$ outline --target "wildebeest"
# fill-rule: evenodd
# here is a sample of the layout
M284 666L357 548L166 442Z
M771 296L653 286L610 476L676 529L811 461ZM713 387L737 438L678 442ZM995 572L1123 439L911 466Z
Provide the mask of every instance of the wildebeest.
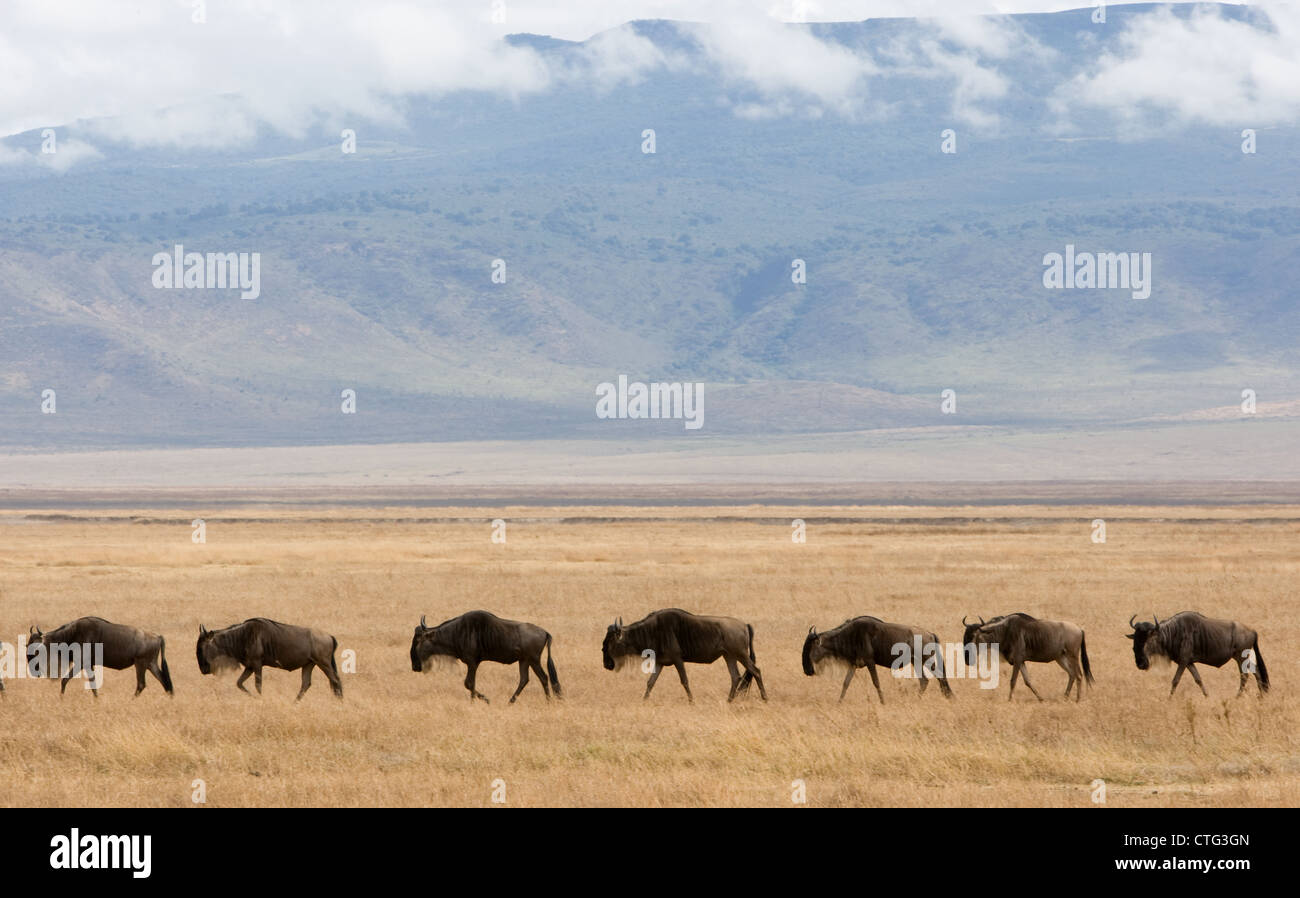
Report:
M553 688L556 698L561 698L561 689L551 654L552 637L547 631L531 623L503 619L487 611L478 610L464 613L435 627L427 627L423 615L413 635L410 652L412 671L421 672L437 656L454 657L467 665L467 674L464 682L472 701L476 698L488 701L475 687L477 669L483 661L519 665L519 680L517 688L509 701L513 704L529 680L529 668L537 674L548 702ZM546 673L541 667L541 655L544 649L547 655Z
M243 672L235 684L242 691L249 692L243 684L250 675L254 676L257 693L262 693L262 670L267 666L288 671L302 669L301 687L296 699L301 699L310 686L313 667L320 667L329 680L335 697L342 698L343 689L334 656L338 641L331 635L304 627L285 624L264 618L252 618L220 630L210 631L201 625L196 647L198 665L202 674L206 675L223 668L244 667Z
M1261 694L1269 690L1269 676L1259 649L1257 632L1235 621L1210 619L1195 611L1185 611L1163 621L1153 617L1153 622L1134 622L1135 614L1128 623L1135 631L1126 636L1133 641L1136 666L1141 670L1149 669L1151 657L1163 657L1177 665L1170 694L1174 694L1185 669L1190 671L1204 695L1209 696L1194 665L1200 662L1219 668L1230 660L1235 660L1239 668L1240 682L1238 696L1245 692L1249 673L1254 673ZM1249 662L1253 652L1253 665Z
M163 637L132 626L113 623L99 617L86 616L44 633L34 626L29 632L27 651L29 670L36 675L62 674L60 695L64 694L68 680L98 663L107 669L121 670L134 666L137 676L136 697L146 687L146 670L159 681L168 695L175 695L165 655L165 641ZM92 687L93 694L98 698L98 687ZM57 669L50 661L58 662Z
M1076 701L1080 701L1085 677L1090 686L1094 683L1087 653L1084 631L1072 622L1040 620L1024 613L1017 612L972 624L963 619L964 632L963 643L969 654L978 643L996 645L1001 659L1010 664L1013 670L1008 699L1013 697L1017 676L1022 677L1037 699L1043 700L1028 678L1025 662L1058 663L1069 675L1064 695L1068 699L1071 688L1077 683Z
M643 698L648 698L662 669L668 666L675 667L689 700L693 702L684 663L710 664L721 657L725 660L731 679L729 702L740 692L747 692L750 680L756 680L763 700L767 700L764 683L754 655L752 626L735 618L697 615L678 609L664 609L653 612L637 622L624 626L620 618L608 628L602 645L603 663L606 670L614 670L622 666L629 657L644 657L648 651L653 665ZM743 680L739 673L738 665L746 670Z
M859 616L821 634L811 627L804 643L802 656L804 673L809 676L816 675L819 662L829 659L848 664L840 695L841 702L858 668L866 667L882 704L884 700L876 670L876 666L891 667L901 655L898 646L905 646L908 653L915 656L919 642L922 656L911 658L920 674L920 691L924 693L930 678L926 669L927 663L937 664L936 678L945 697L952 697L952 692L946 680L937 635L911 626L886 622L871 616ZM924 655L933 650L933 662L927 662Z

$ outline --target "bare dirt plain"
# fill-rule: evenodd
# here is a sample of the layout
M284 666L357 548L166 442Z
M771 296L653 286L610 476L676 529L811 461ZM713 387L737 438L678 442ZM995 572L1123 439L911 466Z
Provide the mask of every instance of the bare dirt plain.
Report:
M169 701L155 681L135 700L133 672L108 672L99 702L74 683L61 700L56 683L12 678L0 707L0 802L8 804L191 806L195 780L204 780L207 805L486 805L504 782L505 805L792 805L792 782L804 780L808 806L1092 806L1092 781L1106 780L1108 807L1300 805L1300 661L1296 592L1300 506L662 507L224 507L183 511L158 507L0 511L0 636L11 645L34 623L47 628L92 613L164 633L177 696ZM1097 684L1080 705L1059 700L1066 675L1055 666L1032 666L1043 704L1021 688L1008 704L1005 674L996 694L957 681L952 702L909 681L884 680L887 705L879 707L865 675L838 704L839 676L804 677L798 652L810 624L826 628L863 613L923 625L956 642L962 615L1016 611L1075 621L1085 628ZM691 666L694 706L669 670L642 704L643 675L603 671L599 646L607 623L668 606L741 617L754 624L756 653L772 698L727 704L724 666ZM516 669L484 664L478 682L493 704L469 703L461 668L413 674L407 658L412 629L422 613L433 623L475 607L538 623L550 631L565 701L547 705L535 680L510 707ZM232 677L201 677L193 653L198 625L225 626L253 615L325 628L357 656L340 703L319 674L304 701L294 704L299 675L268 669L261 700L237 693ZM1204 669L1208 700L1186 676L1175 699L1167 698L1172 670L1137 671L1124 625L1131 613L1168 615L1185 608L1238 619L1258 629L1274 691L1236 699L1236 669ZM207 543L191 543L191 519L206 519ZM792 543L790 521L807 520L807 544ZM507 543L490 542L493 518L507 520ZM1092 519L1107 519L1107 543L1090 540Z

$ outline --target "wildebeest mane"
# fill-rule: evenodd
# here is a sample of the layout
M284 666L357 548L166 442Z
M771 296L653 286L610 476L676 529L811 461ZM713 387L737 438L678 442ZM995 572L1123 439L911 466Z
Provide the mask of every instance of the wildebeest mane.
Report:
M250 625L261 619L249 619L245 621L212 632L208 643L213 649L213 655L208 662L215 673L243 667L249 655L250 642L254 634L254 628Z
M721 627L717 622L700 618L681 609L671 608L653 612L641 620L623 627L626 644L639 652L645 649L664 645L669 638L676 642L682 656L687 658L708 653L721 638Z
M874 634L877 626L883 625L884 621L873 616L864 615L848 620L831 630L818 634L823 644L838 662L860 667L866 664L863 647L874 642Z
M225 656L243 665L252 653L254 642L261 636L285 630L285 626L266 618L251 618L212 633L211 643L216 649L218 654ZM261 647L263 663L267 666L277 666L278 659L276 652L280 640L273 638L263 639Z
M471 640L481 653L490 654L508 647L508 642L513 635L513 629L505 625L505 621L490 612L484 611L473 611L451 618L433 628L426 628L425 635L433 634L435 647L453 649L469 645ZM447 654L447 652L436 651L432 654Z
M1194 611L1185 611L1159 622L1154 632L1147 638L1144 648L1149 660L1156 656L1166 663L1172 662L1171 654L1175 647L1180 646L1186 637L1191 636L1193 654L1198 654L1206 649L1205 641L1204 616Z

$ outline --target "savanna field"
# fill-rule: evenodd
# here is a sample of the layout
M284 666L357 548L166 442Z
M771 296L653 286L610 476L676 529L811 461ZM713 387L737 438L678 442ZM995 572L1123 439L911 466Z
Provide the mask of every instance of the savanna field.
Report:
M508 806L792 806L792 782L803 780L808 806L1094 806L1092 781L1106 781L1106 807L1300 805L1300 627L1296 612L1300 507L747 508L360 508L0 512L0 637L11 646L35 623L45 629L90 614L162 633L177 696L169 700L154 679L134 700L134 671L107 671L98 702L75 680L61 700L57 682L9 678L0 708L0 803L63 806L194 806L195 780L202 780L207 806L491 805L494 793ZM1032 664L1029 675L1047 701L1039 704L1022 684L1007 702L1008 667L994 693L955 679L953 701L880 671L887 704L880 706L864 670L839 704L840 674L804 677L799 651L810 624L825 630L861 613L932 629L945 641L960 641L962 616L1014 612L1073 621L1084 628L1096 684L1079 704L1060 699L1067 675L1056 665ZM694 705L668 669L646 703L638 664L616 674L602 669L600 646L607 624L665 607L739 617L755 626L755 652L772 701L764 705L755 690L728 706L726 667L689 665ZM223 627L255 615L326 630L356 656L340 703L318 670L304 701L294 704L300 674L267 668L261 699L237 692L232 675L202 677L193 650L199 626ZM423 613L432 624L477 607L550 631L564 700L548 704L535 677L513 706L517 668L484 663L477 686L493 703L469 702L462 665L412 673L408 654L413 628ZM1253 681L1239 700L1236 667L1201 668L1209 699L1185 676L1174 699L1167 698L1173 668L1135 669L1126 621L1191 609L1257 628L1274 689L1261 701ZM192 543L190 521L205 517L207 544ZM807 543L790 540L794 518L807 520ZM507 520L505 544L491 542L493 518ZM1106 519L1106 543L1091 541L1094 518Z

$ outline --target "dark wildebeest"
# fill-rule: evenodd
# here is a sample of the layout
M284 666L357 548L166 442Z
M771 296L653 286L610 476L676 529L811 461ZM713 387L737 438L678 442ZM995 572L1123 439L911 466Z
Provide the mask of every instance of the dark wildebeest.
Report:
M519 680L517 688L509 701L513 704L529 680L529 668L535 671L549 702L553 688L556 698L561 698L561 689L551 654L552 637L547 631L531 623L503 619L485 610L468 612L434 627L427 627L424 615L415 629L410 650L412 670L418 672L426 669L436 656L448 656L462 661L468 667L464 685L470 691L471 702L476 698L489 700L475 689L477 668L484 661L519 665ZM543 649L547 655L546 673L541 667L541 657Z
M668 666L675 667L689 700L693 702L684 663L710 664L721 657L725 660L731 679L729 702L740 692L746 692L751 680L757 681L762 699L767 700L765 687L753 652L753 627L732 617L700 616L678 609L665 609L650 613L640 621L624 626L620 618L608 628L602 647L604 667L608 670L620 669L629 657L644 656L648 651L653 665L643 698L648 698L662 669ZM739 673L738 665L745 669L743 680Z
M210 631L201 625L196 647L198 665L202 674L207 675L215 669L243 667L243 672L235 684L243 691L248 692L244 683L250 675L254 676L257 693L262 694L262 668L267 666L288 671L302 669L301 688L296 698L300 700L310 686L313 667L320 667L329 680L335 697L342 698L343 689L334 656L338 641L331 635L304 627L289 625L262 618L253 618L220 630Z
M976 646L981 643L997 646L1000 659L1011 665L1013 670L1008 699L1013 697L1017 676L1022 677L1037 699L1042 700L1027 676L1026 662L1046 663L1057 662L1069 676L1064 695L1068 699L1071 688L1077 683L1076 701L1080 701L1085 677L1090 686L1094 683L1087 654L1084 631L1072 622L1040 620L1024 613L1011 613L972 625L963 618L964 633L963 640L969 661Z
M1194 665L1200 662L1219 668L1230 660L1235 660L1239 668L1240 682L1238 697L1246 689L1249 673L1254 673L1261 694L1269 690L1269 676L1259 649L1257 632L1235 621L1210 619L1197 612L1186 611L1160 622L1156 617L1153 622L1134 622L1135 614L1128 622L1135 632L1126 636L1133 641L1136 665L1141 670L1149 669L1151 657L1161 657L1177 664L1170 695L1174 694L1184 670L1189 670L1204 695L1209 696ZM1249 662L1253 652L1253 666Z
M817 665L827 659L847 664L848 668L840 694L841 702L858 668L867 667L882 705L884 701L876 670L876 666L891 667L903 653L896 647L904 646L920 676L920 692L924 692L928 685L927 664L937 664L937 671L928 671L939 682L942 695L951 697L952 693L944 675L942 654L936 634L902 624L888 623L871 616L859 616L821 634L811 627L803 647L803 670L810 677L817 673ZM925 661L924 653L933 650L934 662ZM921 655L916 654L919 640Z
M27 647L28 668L38 677L61 673L61 696L65 692L68 681L83 671L89 671L96 660L106 668L119 671L134 666L137 676L136 697L146 687L146 670L159 681L168 695L175 695L165 655L165 641L163 637L132 626L113 623L98 617L83 617L45 633L34 627L30 630ZM91 690L97 699L99 689L95 686ZM95 651L103 652L101 658L94 658ZM42 654L44 670L37 670L42 664Z

